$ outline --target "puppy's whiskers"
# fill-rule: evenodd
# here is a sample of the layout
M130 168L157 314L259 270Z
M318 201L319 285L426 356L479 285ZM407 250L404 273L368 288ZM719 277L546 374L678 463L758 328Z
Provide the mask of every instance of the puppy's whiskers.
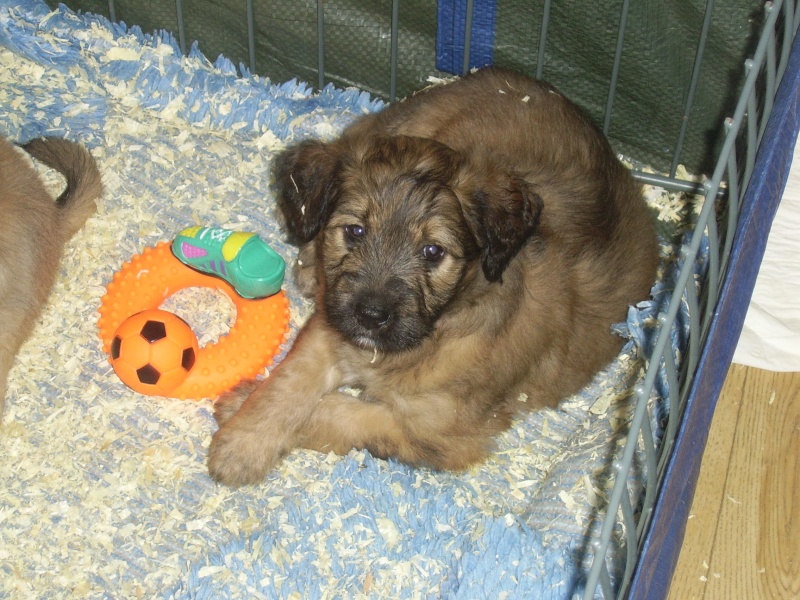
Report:
M373 356L371 360L370 359L370 364L374 364L376 362L378 355L378 350L376 345L373 349Z

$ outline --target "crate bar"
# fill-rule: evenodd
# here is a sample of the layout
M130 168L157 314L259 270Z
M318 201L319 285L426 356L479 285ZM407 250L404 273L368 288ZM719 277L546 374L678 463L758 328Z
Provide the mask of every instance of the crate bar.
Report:
M683 260L683 268L690 272L685 287L685 295L688 307L689 323L689 332L688 341L689 349L687 358L688 366L686 370L687 376L684 383L688 384L699 359L701 336L702 332L701 323L703 317L700 313L699 297L700 293L699 287L703 282L698 282L694 269L697 252L692 255L687 254ZM715 217L715 206L698 226L700 232L699 237L707 233L707 224ZM713 207L716 202L712 201L706 203Z
M708 330L713 312L713 308L717 304L720 282L720 246L721 248L716 218L711 218L708 222L707 230L709 239L709 258L707 282L707 292L705 300L705 306L704 317L701 327L703 334Z
M325 78L324 73L324 13L322 0L317 0L317 38L318 60L318 89L323 90Z
M623 2L618 33L617 43L608 94L604 118L603 130L604 134L608 135L610 128L612 113L621 61L624 42L624 38L629 10L629 0L623 0Z
M758 132L758 140L760 141L762 137L773 105L776 86L777 64L776 66L776 33L774 29L769 38L767 49L765 76L765 99L761 120L761 125ZM773 9L772 4L768 3L765 7L766 17Z
M681 120L681 125L673 156L673 160L670 171L670 176L675 177L679 163L680 157L687 132L690 116L694 102L698 83L702 66L705 48L707 43L714 5L714 0L708 0L706 6L703 22L693 65L690 83L687 95L686 102Z
M739 174L738 163L736 157L736 149L734 145L728 160L727 178L729 189L729 196L727 208L728 215L726 237L721 262L721 268L723 273L727 265L732 247L740 209ZM726 119L724 127L726 135L732 125L732 119Z
M745 163L745 171L741 187L746 188L749 182L753 172L758 144L757 124L758 118L756 89L754 85L747 97L746 124L746 140ZM753 70L754 66L753 60L749 59L745 61L745 71L747 75Z
M624 579L631 578L633 565L629 563L635 562L635 557L638 549L637 536L637 528L636 521L631 503L629 492L627 490L622 494L621 501L622 522L624 523L624 533L626 540L625 544L626 554L626 561ZM615 471L619 477L620 473L618 469L621 465L615 463Z
M602 591L603 598L609 598L613 597L613 589L610 577L607 566L605 563L602 566L600 577L600 583Z
M185 32L183 8L182 0L175 0L175 4L178 29L178 36L179 46L182 54L187 55Z
M669 402L667 419L667 423L659 452L659 461L657 467L658 480L661 479L666 460L673 445L679 421L679 417L683 406L682 397L679 393L679 388L677 368L673 352L667 352L664 356L665 368L667 379ZM663 327L663 321L659 324Z
M549 25L551 8L551 0L545 0L543 11L542 22L540 30L539 42L537 58L536 76L537 80L542 78L545 59L545 52Z
M471 35L473 18L474 0L467 0L466 5L464 43L461 75L465 76L469 71L471 48Z
M704 187L702 183L683 180L675 177L667 177L634 169L632 172L633 177L641 183L661 187L674 192L680 192L703 195L704 191Z
M392 7L391 31L390 54L390 92L389 96L390 102L395 102L397 94L397 78L398 56L399 28L399 0L392 0Z
M255 52L255 32L254 13L253 0L247 0L246 5L247 30L248 40L249 66L251 74L255 74L255 67L256 63Z
M657 465L658 461L654 438L651 425L649 419L644 419L642 430L642 440L644 445L647 477L643 504L638 525L634 519L635 533L635 538L638 542L642 535L642 532L649 520L655 499L655 493L657 482ZM632 572L633 565L630 566L630 571L626 562L626 571ZM623 498L629 498L628 494L624 494Z
M785 71L791 51L791 46L793 38L793 33L797 28L799 15L795 13L795 4L794 0L786 0L784 3L784 28L782 44L781 60L780 60L777 73L777 81L781 80Z
M109 20L115 23L117 22L115 3L114 0L108 0Z
M676 449L669 461L665 486L660 491L649 535L645 539L630 589L630 598L662 599L666 594L679 550L715 405L732 357L766 245L765 229L773 220L788 176L800 118L797 90L800 85L800 39L796 38L783 82L779 85L772 116L765 132L766 142L758 156L752 184L745 192L736 236L737 242L733 252L718 306L701 362L700 376L693 383L692 396L681 421Z
M676 320L682 297L686 293L688 300L696 296L693 267L709 220L716 211L715 199L720 188L721 181L728 165L728 159L735 145L747 110L751 106L759 71L765 60L769 32L774 30L782 1L777 0L775 4L777 9L770 13L761 35L753 59L747 62L753 67L749 69L734 115L731 127L726 137L712 178L707 188L706 199L697 221L689 246L682 257L682 265L676 286L671 297L669 308L657 336L655 345L635 407L621 462L622 468L614 483L607 510L601 529L599 541L584 591L584 599L589 600L593 598L608 551L622 496L627 488L627 474L630 470L643 422L647 414L648 400L654 389L655 381L671 335L671 329ZM700 342L695 331L690 334L690 368L685 371L687 377L691 378L694 372L692 356L692 347ZM626 592L629 581L623 580L620 585L621 595ZM689 291L690 278L694 289ZM690 326L697 315L691 316Z
M800 11L797 11L797 6L794 0L786 0L785 5L787 7L787 11L792 10L793 20L792 19L793 27L793 33L791 37L794 38L794 33L796 33L800 24ZM787 12L787 18L790 13Z

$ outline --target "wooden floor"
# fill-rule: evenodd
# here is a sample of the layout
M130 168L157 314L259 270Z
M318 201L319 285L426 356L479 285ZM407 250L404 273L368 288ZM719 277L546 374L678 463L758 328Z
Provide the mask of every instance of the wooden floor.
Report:
M776 373L732 365L715 413L680 556L668 596L670 600L719 600L800 599L800 373Z

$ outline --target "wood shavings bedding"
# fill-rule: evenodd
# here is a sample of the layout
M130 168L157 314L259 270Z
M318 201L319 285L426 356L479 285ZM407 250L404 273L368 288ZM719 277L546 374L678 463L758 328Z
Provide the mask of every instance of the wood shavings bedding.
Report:
M631 338L619 357L582 392L564 402L561 410L546 410L518 420L497 441L497 451L487 463L461 475L416 469L354 451L344 458L297 450L260 486L235 491L216 486L207 476L205 458L214 426L211 401L187 402L139 396L119 383L102 351L96 328L98 303L115 270L145 247L170 238L187 225L213 225L259 232L290 264L296 256L276 225L269 172L271 158L286 142L309 136L330 137L360 113L381 108L364 94L330 88L315 96L302 84L275 85L255 77L237 78L224 58L211 65L197 50L182 58L168 35L151 38L63 8L52 13L36 0L0 0L0 134L22 141L41 134L60 135L85 143L101 165L106 192L97 214L69 244L52 298L10 376L8 401L0 433L0 598L200 597L395 598L450 597L566 598L579 590L590 556L587 539L596 530L611 481L608 466L621 452L631 408L630 386L641 374L640 353L652 343L653 324L670 291L684 221L692 203L649 187L646 196L664 224L663 265L654 300L635 308L619 333ZM235 315L227 299L206 290L189 289L164 303L189 321L205 344L223 335ZM292 338L311 310L288 279ZM634 492L643 484L641 472L630 480ZM686 334L677 327L676 343Z

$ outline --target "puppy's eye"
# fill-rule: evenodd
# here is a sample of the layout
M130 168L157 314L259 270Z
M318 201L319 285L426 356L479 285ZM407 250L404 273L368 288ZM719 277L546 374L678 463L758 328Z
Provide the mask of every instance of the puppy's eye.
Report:
M445 254L445 250L439 246L434 244L425 245L422 249L422 255L425 260L432 262L438 262L443 259Z
M363 238L366 232L364 227L360 225L356 224L349 224L344 227L344 231L346 239L350 242L355 242Z

